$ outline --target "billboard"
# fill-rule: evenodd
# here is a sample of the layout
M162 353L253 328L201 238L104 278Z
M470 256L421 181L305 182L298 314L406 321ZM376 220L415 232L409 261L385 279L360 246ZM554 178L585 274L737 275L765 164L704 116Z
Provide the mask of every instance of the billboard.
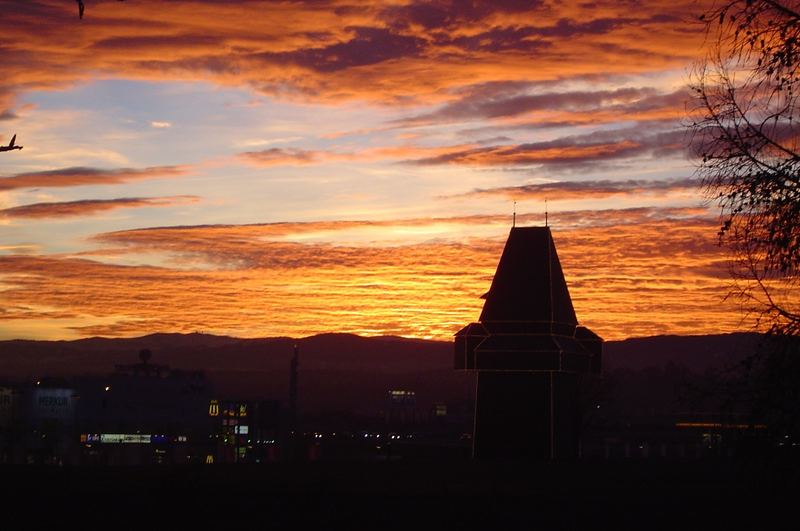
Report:
M66 423L72 423L74 420L74 401L73 397L74 393L72 389L60 388L37 388L33 390L31 398L32 415L35 419L42 420L57 420Z

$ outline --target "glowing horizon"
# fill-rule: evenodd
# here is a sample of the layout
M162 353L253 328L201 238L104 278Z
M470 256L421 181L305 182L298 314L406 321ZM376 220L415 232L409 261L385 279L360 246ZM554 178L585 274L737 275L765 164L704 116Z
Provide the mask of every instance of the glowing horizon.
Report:
M547 198L554 236L579 320L608 340L665 333L694 335L748 328L737 305L723 301L729 285L725 253L716 244L717 221L704 203L687 155L688 141L683 126L686 73L701 52L703 28L691 20L700 3L651 2L634 9L610 1L589 7L547 2L329 2L92 1L81 22L71 2L44 0L9 5L0 24L4 60L0 65L0 143L15 133L24 150L0 154L0 338L59 339L198 331L248 337L305 335L334 332L444 339L477 318L509 228L514 200L520 224L541 224Z

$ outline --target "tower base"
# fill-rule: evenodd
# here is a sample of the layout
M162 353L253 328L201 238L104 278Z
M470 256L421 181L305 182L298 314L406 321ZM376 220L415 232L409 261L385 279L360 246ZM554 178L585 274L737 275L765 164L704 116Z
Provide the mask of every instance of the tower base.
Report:
M473 456L478 459L568 460L578 458L579 413L576 400L578 383L576 374L552 371L535 372L478 371L477 397L473 443Z

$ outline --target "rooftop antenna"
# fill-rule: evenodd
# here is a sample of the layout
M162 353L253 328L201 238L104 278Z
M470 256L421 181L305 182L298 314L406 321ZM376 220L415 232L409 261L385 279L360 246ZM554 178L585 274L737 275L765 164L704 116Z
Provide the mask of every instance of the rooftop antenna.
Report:
M515 226L516 216L516 201L514 201L513 204L513 209L512 224L512 228L516 227Z
M547 227L547 199L545 199L544 202L544 226Z
M297 414L298 382L299 350L299 348L296 343L293 347L293 355L290 362L289 410L290 416L290 427L292 431L296 430Z

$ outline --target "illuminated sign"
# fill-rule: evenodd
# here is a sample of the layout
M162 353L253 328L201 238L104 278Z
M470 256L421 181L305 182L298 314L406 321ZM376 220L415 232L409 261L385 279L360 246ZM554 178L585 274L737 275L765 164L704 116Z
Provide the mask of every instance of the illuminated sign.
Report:
M64 421L72 421L74 416L74 410L72 398L73 392L71 389L54 389L36 388L32 394L32 402L34 413L39 419L54 419Z
M211 400L209 406L208 412L209 416L214 417L220 416L219 415L220 409L219 404L217 400Z
M249 427L246 425L240 425L235 427L235 433L238 434L243 435L247 435L249 432Z
M151 444L151 434L100 434L100 442L106 444Z
M407 404L411 404L415 403L415 392L406 390L390 390L389 392L390 400L395 403Z

